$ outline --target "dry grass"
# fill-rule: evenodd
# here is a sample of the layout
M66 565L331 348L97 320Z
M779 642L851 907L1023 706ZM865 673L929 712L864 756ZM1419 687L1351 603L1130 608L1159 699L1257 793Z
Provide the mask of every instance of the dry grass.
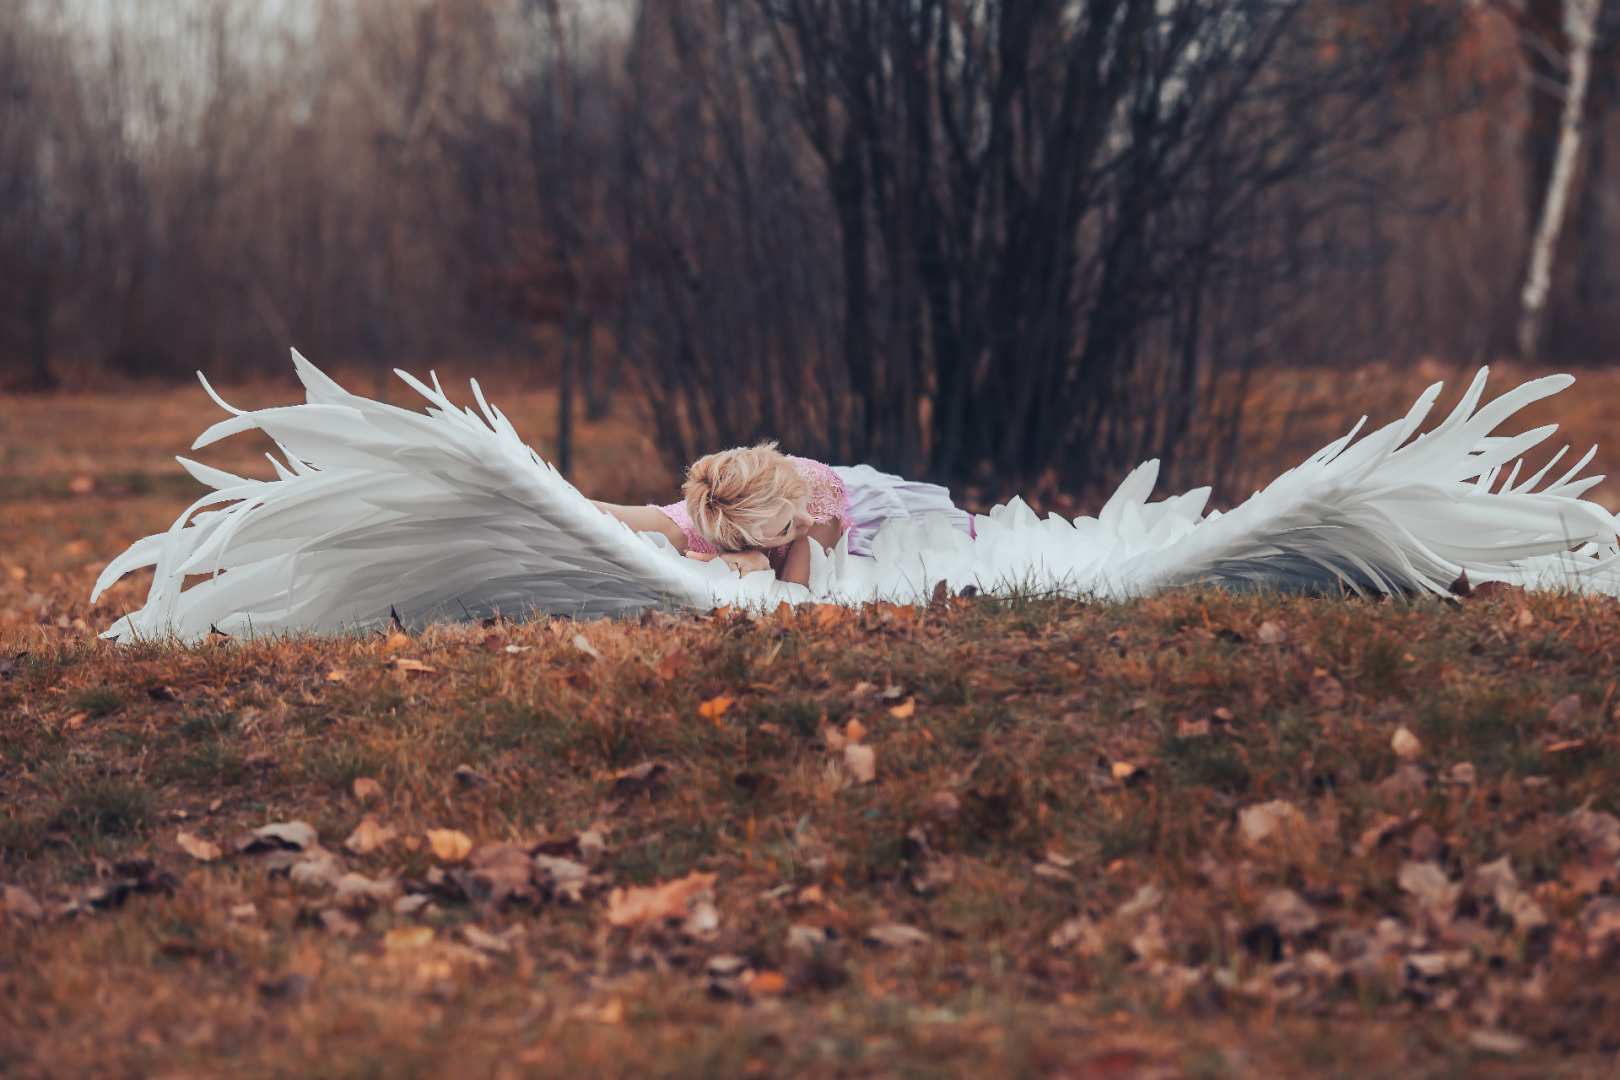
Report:
M613 623L440 627L409 637L110 648L87 633L139 596L133 585L93 611L84 604L93 570L135 536L167 523L189 492L159 458L191 440L203 402L117 401L160 420L116 431L111 401L7 403L0 610L0 884L0 1076L527 1076L1530 1077L1611 1075L1620 1040L1613 904L1620 821L1613 822L1620 603L1551 595L1400 604L1183 593L1121 606L1024 599ZM504 842L589 867L583 897L567 904L543 875L506 900L423 839L439 828L466 834L479 861ZM268 822L308 821L344 869L381 884L372 900L272 872L277 855L235 854L232 840ZM682 878L712 872L717 925L613 927L611 891ZM367 814L397 836L362 854L343 847ZM875 782L853 782L850 722L875 757ZM617 419L581 463L587 474L631 427ZM180 849L181 831L226 850L205 864ZM1402 726L1422 744L1404 772L1391 740ZM1478 874L1507 855L1517 888ZM512 408L520 428L545 436L533 409ZM96 479L89 495L66 493L77 475ZM381 793L357 798L355 780L377 780Z

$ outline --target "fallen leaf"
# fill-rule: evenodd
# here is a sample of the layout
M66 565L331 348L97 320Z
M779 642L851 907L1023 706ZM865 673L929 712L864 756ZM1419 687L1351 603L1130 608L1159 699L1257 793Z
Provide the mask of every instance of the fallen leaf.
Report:
M425 836L435 857L445 863L458 863L467 858L473 847L472 840L462 831L450 829L427 830Z
M407 634L399 631L396 631L389 634L385 640L383 646L384 650L391 650L410 647L411 643L411 639Z
M63 722L63 728L67 730L74 731L81 729L88 716L88 712L78 712L66 718Z
M1208 736L1210 732L1210 722L1206 719L1192 719L1185 716L1177 716L1176 734L1177 738L1191 738Z
M1580 842L1591 851L1600 852L1611 858L1620 856L1620 818L1606 812L1595 812L1590 809L1591 799L1571 813L1569 820L1571 831Z
M1582 700L1580 695L1572 694L1561 698L1549 708L1546 719L1549 724L1559 729L1564 729L1579 721L1582 711Z
M1468 1039L1470 1047L1480 1051L1501 1056L1514 1056L1528 1048L1529 1043L1524 1037L1508 1032L1491 1029L1479 1029L1470 1033Z
M495 782L492 778L476 770L468 764L462 763L456 767L452 774L455 779L462 787L472 789L481 789L491 787Z
M391 952L420 950L433 941L435 931L432 927L419 925L390 929L384 936L383 942L385 949Z
M1473 785L1476 781L1476 769L1471 763L1461 762L1451 766L1443 776L1443 780L1449 784L1464 786Z
M528 851L515 845L502 843L480 847L468 857L474 899L499 904L511 900L531 901L539 898L533 879L535 866Z
M1448 917L1457 899L1458 887L1450 883L1443 869L1435 862L1409 860L1403 863L1398 873L1397 883L1402 890L1412 895L1421 906L1435 913Z
M388 903L400 895L400 887L397 881L390 879L375 880L359 873L350 872L342 875L334 882L333 899L342 906L353 909L368 908L373 904Z
M670 771L670 767L664 762L655 760L643 762L615 774L612 792L615 798L624 798L645 793L650 795L660 788Z
M564 904L576 904L582 901L585 889L589 882L588 866L573 860L540 853L533 856L531 865L555 901Z
M787 989L787 982L785 977L779 972L767 970L758 972L753 980L748 984L748 989L751 994L759 996L778 996L784 994Z
M383 793L381 784L375 779L367 777L358 777L353 782L352 791L356 799L362 802L381 797Z
M855 782L861 784L872 783L876 777L876 755L871 747L857 743L850 743L844 747L844 762Z
M1282 625L1274 621L1268 620L1262 622L1256 633L1256 639L1259 644L1269 646L1281 645L1287 641L1287 634Z
M1589 901L1581 911L1578 921L1586 936L1595 943L1601 943L1612 937L1620 935L1620 899L1612 897L1598 897Z
M327 682L340 683L345 683L349 681L351 677L351 672L345 669L331 669L326 676Z
M504 647L504 651L508 654L519 654L532 650L533 646L509 644Z
M1514 621L1516 626L1521 629L1527 628L1535 624L1536 618L1529 608L1521 606Z
M571 644L578 651L594 659L601 659L601 654L583 634L575 634L572 639Z
M333 853L323 848L316 847L296 858L287 870L290 883L305 889L316 890L334 887L344 872Z
M1410 730L1403 725L1397 728L1392 738L1391 745L1395 753L1404 761L1413 762L1417 760L1422 756L1423 750L1422 744Z
M851 719L846 725L844 734L849 741L859 743L866 737L867 730L864 724L858 719Z
M243 853L280 850L304 851L318 844L319 837L315 829L303 820L268 824L235 841L237 850Z
M890 707L889 712L891 716L897 719L910 719L915 713L916 707L915 696L906 699L903 703Z
M182 831L177 834L177 843L183 851L194 859L203 862L210 862L220 857L222 853L220 846L210 841L197 837L186 831Z
M961 805L959 798L953 793L947 790L939 790L930 795L925 805L925 810L929 818L941 825L953 825L960 815Z
M607 914L610 925L614 927L633 927L666 920L685 920L692 902L705 893L710 892L718 878L718 874L693 871L685 877L660 885L645 887L616 888L609 894Z
M354 853L362 855L368 854L384 844L390 843L397 838L397 831L391 826L381 825L373 815L364 816L351 834L344 842L344 846Z
M1283 800L1275 800L1246 807L1239 811L1239 831L1243 841L1251 846L1261 844L1279 832L1289 823L1303 821L1303 816L1295 806Z
M41 921L45 915L44 908L29 890L21 886L5 885L0 891L0 897L3 901L7 912L11 917L28 921Z
M396 671L407 673L433 673L435 669L419 660L412 658L396 657L389 661L387 666Z
M923 931L911 926L900 924L882 924L871 928L862 937L867 943L895 949L904 949L926 945L930 940L929 935Z
M515 925L498 934L490 933L477 926L469 924L462 928L462 935L470 945L482 951L499 955L510 954L516 943L522 940L527 935L521 925Z
M80 475L72 478L68 484L68 489L71 494L78 496L88 495L94 491L96 486L95 481L90 475Z
M718 725L721 718L735 701L734 697L727 695L722 695L703 702L699 705L699 712L702 717Z
M1138 771L1137 767L1127 762L1117 761L1111 764L1110 771L1113 778L1121 781L1128 780Z
M1314 908L1292 889L1281 888L1268 891L1261 900L1256 912L1259 919L1272 925L1285 937L1295 937L1310 933L1321 925L1321 918Z

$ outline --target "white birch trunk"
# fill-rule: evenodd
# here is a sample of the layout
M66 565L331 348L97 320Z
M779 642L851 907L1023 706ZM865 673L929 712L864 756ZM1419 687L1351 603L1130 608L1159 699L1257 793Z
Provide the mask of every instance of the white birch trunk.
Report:
M1518 334L1519 353L1525 358L1534 358L1550 284L1552 261L1562 227L1581 141L1581 122L1588 83L1595 24L1601 0L1563 0L1563 28L1569 43L1569 76L1553 168L1534 237L1529 268L1521 296L1522 311Z

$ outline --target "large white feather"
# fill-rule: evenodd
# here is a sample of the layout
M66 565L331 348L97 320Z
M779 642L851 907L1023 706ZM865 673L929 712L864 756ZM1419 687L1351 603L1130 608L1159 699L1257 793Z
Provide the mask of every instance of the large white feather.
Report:
M721 565L682 559L661 536L634 533L596 508L527 446L473 383L479 411L457 409L439 388L399 374L430 403L422 414L350 394L295 352L294 363L308 394L303 405L242 412L214 399L234 415L203 433L195 448L253 428L267 432L284 453L274 481L249 480L181 458L191 475L212 488L165 532L139 541L102 572L95 594L135 568L156 567L146 607L116 622L108 635L197 639L214 626L231 633L331 632L377 624L395 610L409 623L468 614L546 612L585 618L625 614L660 604L705 608L726 603L762 608L809 599L845 603L919 600L941 579L958 588L1123 598L1202 581L1222 586L1442 591L1465 569L1469 578L1620 593L1619 521L1580 495L1603 478L1575 479L1590 457L1538 491L1551 466L1518 483L1518 456L1553 434L1551 425L1508 439L1490 433L1520 408L1569 386L1568 375L1534 380L1481 407L1486 373L1481 370L1458 407L1433 431L1414 437L1441 390L1430 386L1403 419L1353 442L1356 431L1334 442L1230 512L1204 514L1208 488L1149 503L1159 466L1151 461L1132 471L1096 517L1039 519L1019 498L976 519L972 538L942 518L892 521L878 531L870 558L813 547L809 587L781 583L766 571L739 578Z

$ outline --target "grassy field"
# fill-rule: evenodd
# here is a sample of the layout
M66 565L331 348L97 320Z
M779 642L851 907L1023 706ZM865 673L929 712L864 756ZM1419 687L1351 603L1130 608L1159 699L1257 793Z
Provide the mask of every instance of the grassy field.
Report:
M1517 593L1415 603L1182 593L1126 605L946 598L928 607L651 617L640 624L546 622L432 628L419 635L119 649L92 636L146 587L133 577L92 610L88 585L105 560L189 502L191 483L164 462L214 416L204 397L138 395L0 403L0 900L0 1077L723 1077L1605 1077L1620 1067L1619 720L1620 603ZM581 485L608 497L647 498L668 486L627 414L582 432ZM1298 414L1342 412L1354 395L1304 377L1281 386L1255 438L1320 443ZM502 393L520 429L544 445L544 397ZM1607 388L1572 404L1579 435L1604 424ZM292 399L284 387L232 391L242 404ZM227 445L210 463L250 469L247 450Z

